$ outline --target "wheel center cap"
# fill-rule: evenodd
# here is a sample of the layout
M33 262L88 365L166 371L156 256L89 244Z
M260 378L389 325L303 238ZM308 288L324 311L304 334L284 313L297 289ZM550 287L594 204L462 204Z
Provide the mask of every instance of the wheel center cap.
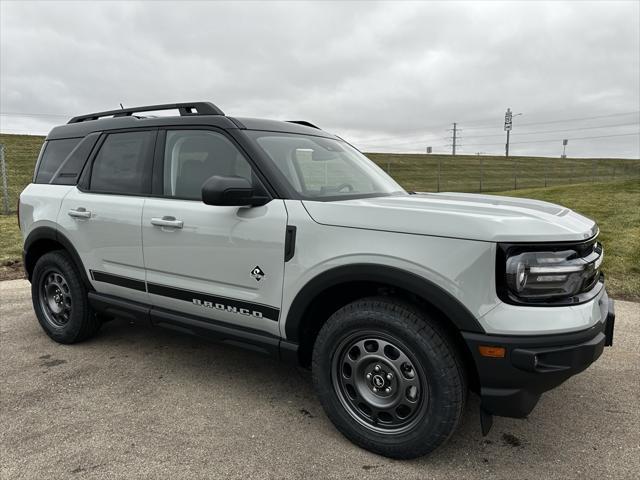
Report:
M382 388L385 384L385 382L384 378L380 375L374 375L372 379L372 382L374 386L378 388Z

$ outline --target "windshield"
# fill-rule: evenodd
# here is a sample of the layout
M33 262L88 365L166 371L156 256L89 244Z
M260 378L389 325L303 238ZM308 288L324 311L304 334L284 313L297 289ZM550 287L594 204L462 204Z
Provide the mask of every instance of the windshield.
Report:
M396 194L406 194L403 188L374 163L354 148L342 141L320 137L295 134L258 131L247 131L247 133L270 158L292 187L302 198L318 200L381 196Z

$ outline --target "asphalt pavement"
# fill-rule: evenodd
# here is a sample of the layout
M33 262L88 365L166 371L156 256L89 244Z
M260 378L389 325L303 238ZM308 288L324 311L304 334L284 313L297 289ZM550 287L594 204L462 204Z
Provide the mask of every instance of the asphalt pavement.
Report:
M448 444L426 457L410 461L394 461L359 449L339 434L328 420L315 397L309 372L250 352L119 319L106 324L96 338L73 346L57 345L43 333L33 313L28 282L21 280L0 282L0 475L1 479L44 478L294 478L307 479L324 478L445 479L638 478L640 471L640 303L616 302L617 321L614 343L592 367L544 396L528 420L496 418L491 433L483 439L480 432L477 397L470 397L463 423Z

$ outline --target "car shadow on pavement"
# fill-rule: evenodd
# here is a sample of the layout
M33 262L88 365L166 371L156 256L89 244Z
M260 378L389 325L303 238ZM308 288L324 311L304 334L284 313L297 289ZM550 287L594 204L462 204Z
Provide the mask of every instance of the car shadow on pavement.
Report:
M131 355L157 365L164 374L162 380L171 381L173 376L201 382L202 388L214 390L224 389L226 396L241 401L249 396L251 402L262 408L270 407L284 412L294 424L312 421L320 427L317 435L328 435L344 453L359 450L339 435L326 417L314 394L310 371L299 367L294 367L246 350L169 331L140 325L131 325L122 320L116 320L106 326L97 342L131 346ZM435 466L450 464L452 458L464 457L476 464L485 466L510 459L519 463L526 462L533 470L537 461L542 465L562 459L564 454L558 450L568 432L573 431L579 438L595 429L592 425L582 435L573 418L576 413L576 395L570 388L581 384L584 377L578 377L556 391L547 393L529 419L496 418L493 429L487 437L482 437L479 422L479 397L470 393L461 424L448 443L428 456L408 463ZM567 402L563 397L571 397L573 401Z
M310 372L242 349L118 318L105 324L95 339L74 345L58 345L44 335L30 309L20 307L19 314L2 320L3 423L7 428L0 434L5 450L0 462L8 476L18 473L28 476L94 475L98 478L126 477L135 471L166 478L179 478L188 470L191 477L306 478L358 478L364 475L385 478L477 478L479 472L497 478L566 478L606 476L615 457L617 478L625 478L625 467L630 473L637 463L632 447L637 416L637 390L629 379L638 369L627 362L613 364L608 352L588 370L543 397L528 420L497 418L488 437L480 435L478 398L471 393L460 425L447 444L425 457L409 461L397 461L374 455L353 445L334 428L315 397Z

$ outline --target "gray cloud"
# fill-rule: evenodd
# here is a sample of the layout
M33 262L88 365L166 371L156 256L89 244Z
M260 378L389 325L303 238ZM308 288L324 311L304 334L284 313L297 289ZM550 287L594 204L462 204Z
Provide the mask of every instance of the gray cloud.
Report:
M65 117L34 116L20 117L12 113L58 113L72 115L128 105L204 99L213 101L230 115L290 119L306 119L347 138L365 150L394 151L423 151L426 145L433 145L435 151L448 151L447 129L456 120L462 129L461 152L503 153L502 116L507 105L524 116L515 118L512 153L557 155L561 142L518 143L569 137L569 155L640 157L640 137L636 135L578 140L582 137L639 133L640 107L640 2L404 2L382 3L348 2L237 2L233 3L183 2L1 2L1 112L1 130L8 132L45 133ZM562 123L544 122L606 115L623 112L637 113ZM558 131L619 124L615 127Z

